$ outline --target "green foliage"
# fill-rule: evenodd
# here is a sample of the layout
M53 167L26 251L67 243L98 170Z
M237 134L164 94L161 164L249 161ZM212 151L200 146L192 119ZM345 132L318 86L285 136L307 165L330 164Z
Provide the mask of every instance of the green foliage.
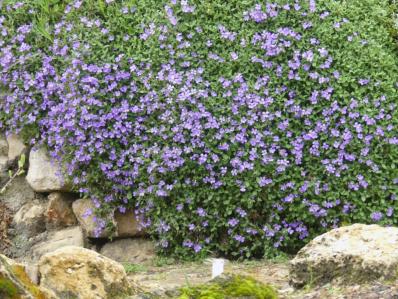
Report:
M124 268L127 274L143 272L147 270L147 269L144 265L131 263L123 263Z
M6 299L12 299L16 297L18 293L18 289L16 287L12 282L12 281L8 279L1 276L0 277L0 297Z
M182 289L178 299L214 299L237 298L269 299L277 299L278 297L276 291L272 287L262 284L250 277L234 276L230 278L215 279L215 281L201 286L189 287Z
M154 266L159 267L161 267L175 264L176 262L176 260L174 258L165 256L156 256L153 262Z

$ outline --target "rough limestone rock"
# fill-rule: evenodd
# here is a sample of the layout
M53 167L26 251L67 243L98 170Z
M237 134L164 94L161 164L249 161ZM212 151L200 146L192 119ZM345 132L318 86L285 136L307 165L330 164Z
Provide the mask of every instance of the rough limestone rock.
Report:
M6 156L8 155L8 151L9 149L7 141L5 137L3 136L5 135L0 134L0 156Z
M45 219L46 203L42 202L35 200L37 201L30 202L24 205L14 216L12 224L16 231L14 232L17 234L23 234L28 238L39 234L45 230Z
M94 216L92 212L94 209L94 205L91 200L87 199L80 199L73 202L72 207L74 213L78 221L84 232L87 237L96 238L96 237L101 238L105 238L109 236L105 230L98 236L95 235L95 229L96 225L94 221Z
M38 267L38 263L31 263L27 264L24 264L26 273L34 284L39 284L39 278Z
M6 171L8 163L8 144L4 136L2 135L0 135L0 172L2 172Z
M44 148L31 150L29 158L29 166L28 173L26 178L28 182L35 192L69 191L70 187L66 180L62 174L61 167L57 161L53 161L49 156L47 152Z
M78 221L82 227L87 236L91 238L106 238L111 236L107 231L103 230L99 236L96 236L95 232L96 224L94 221L94 217L93 213L87 213L87 211L94 211L95 208L94 205L90 199L79 199L73 203L72 207ZM142 236L146 233L141 229L134 213L132 210L127 210L125 214L116 211L113 217L112 221L116 227L116 231L113 237L133 237Z
M5 172L7 171L8 163L8 157L4 156L0 156L0 172Z
M25 267L21 264L19 264L3 255L0 255L0 298L9 299L15 298L34 299L58 299L53 292L47 289L38 286L33 283L29 278L25 271Z
M50 233L47 238L43 241L33 246L30 251L29 258L33 261L37 261L44 255L55 251L61 248L69 246L84 247L84 239L82 229L78 226L73 227L57 231Z
M61 228L66 227L73 226L77 224L77 220L73 212L72 208L72 204L75 199L74 195L68 193L54 192L48 195L48 200L49 200L46 212L46 218L47 226L51 228Z
M26 151L27 148L23 141L18 135L14 134L10 134L7 138L8 147L8 151L7 156L8 154L8 159L12 161L13 160L17 158Z
M149 240L141 238L129 238L125 239L121 239L111 242L107 243L101 248L100 253L105 256L122 263L128 263L139 264L148 263L152 261L155 257L155 250L153 242Z
M398 228L394 227L382 227L378 225L371 225L355 224L355 225L338 228L317 237L299 251L296 257L291 262L290 267L290 276L291 282L295 287L300 287L310 283L312 285L319 285L331 282L344 284L349 283L368 282L379 278L386 279L396 279L398 266Z
M95 299L106 298L125 298L132 293L131 289L128 282L126 273L122 265L91 250L73 246L69 246L48 254L42 257L39 262L40 282L41 286L51 289L61 298Z
M115 211L114 217L117 227L117 236L120 237L132 237L143 236L146 234L145 232L140 225L136 215L135 216L134 210L129 209L125 213L121 213L119 210Z
M0 194L0 201L4 203L14 214L24 205L29 202L34 200L36 197L34 191L27 182L24 176L19 176L14 179L7 188L3 194Z

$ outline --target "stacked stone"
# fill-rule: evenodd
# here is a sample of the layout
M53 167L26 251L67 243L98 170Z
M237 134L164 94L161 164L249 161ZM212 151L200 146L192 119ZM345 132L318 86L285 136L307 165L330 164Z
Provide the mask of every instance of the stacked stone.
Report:
M117 229L112 236L113 242L109 241L111 236L107 231L98 236L94 235L95 227L94 215L86 217L87 210L93 210L94 206L90 199L81 199L77 193L73 192L73 187L62 173L62 165L57 161L52 160L44 148L32 149L25 145L19 135L12 135L5 137L3 134L0 138L0 188L7 184L5 192L0 195L0 203L4 204L13 214L13 218L9 233L12 243L5 253L24 265L24 269L34 283L39 283L39 263L46 264L43 276L51 276L52 270L48 266L50 258L48 256L65 248L69 252L70 246L74 246L73 251L83 255L89 255L84 248L90 248L116 261L135 263L149 262L155 255L153 243L146 238L146 234L140 227L133 210L129 210L124 213L115 210L112 220ZM23 153L28 163L24 166L27 175L16 176L10 180L8 171L15 173L17 162ZM100 291L103 286L97 285ZM84 250L80 252L78 248ZM46 283L52 280L48 279Z

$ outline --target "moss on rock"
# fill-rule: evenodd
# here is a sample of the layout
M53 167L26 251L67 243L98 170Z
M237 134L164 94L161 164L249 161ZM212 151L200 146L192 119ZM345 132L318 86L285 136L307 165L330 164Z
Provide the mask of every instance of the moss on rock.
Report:
M5 257L0 255L0 299L17 299L24 298L28 295L35 299L47 299L47 297L38 286L33 283L25 272L25 268L21 265L13 262Z
M213 299L236 298L268 299L274 299L278 298L276 291L271 286L263 284L250 277L242 276L234 276L230 277L224 277L216 279L209 283L199 286L183 288L177 298L178 299Z
M8 299L12 299L17 298L18 294L18 290L17 288L10 279L7 278L0 274L0 298Z

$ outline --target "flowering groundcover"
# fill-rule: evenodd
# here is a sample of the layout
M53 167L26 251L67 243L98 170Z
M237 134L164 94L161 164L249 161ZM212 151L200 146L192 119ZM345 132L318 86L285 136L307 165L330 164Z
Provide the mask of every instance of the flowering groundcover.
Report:
M3 93L0 103L0 128L21 133L34 145L46 144L53 156L66 162L68 174L79 192L93 200L97 208L98 233L103 229L113 229L106 221L109 212L133 208L157 243L160 252L185 257L201 257L214 253L239 258L259 257L280 250L295 251L314 236L334 227L354 222L397 224L395 212L398 189L398 171L397 54L392 4L386 0L296 0L259 1L251 0L156 1L114 0L59 1L55 0L4 0L0 12L0 83Z

